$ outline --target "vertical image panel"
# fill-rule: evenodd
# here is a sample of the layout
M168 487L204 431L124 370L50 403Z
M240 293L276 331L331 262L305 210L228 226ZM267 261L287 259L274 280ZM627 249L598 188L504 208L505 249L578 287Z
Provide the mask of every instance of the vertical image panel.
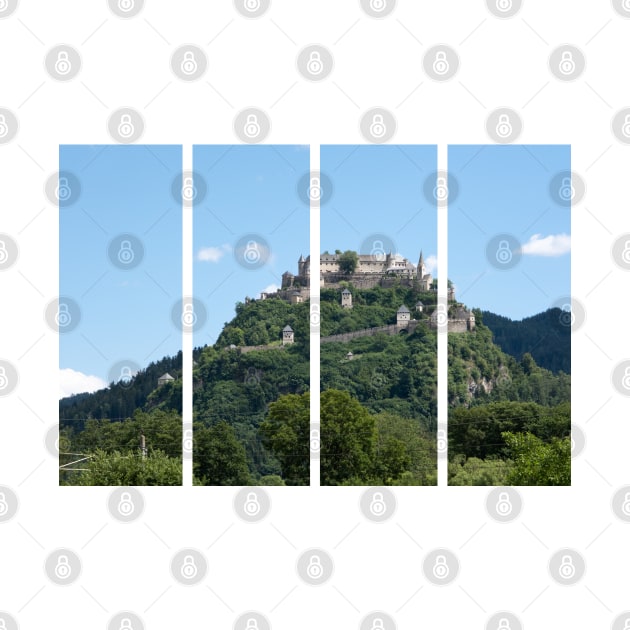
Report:
M246 146L195 146L193 150L193 245L194 309L193 418L193 482L198 485L309 485L309 310L310 260L309 256L310 154L308 145Z
M506 486L523 485L571 485L571 416L570 412L571 330L580 325L583 312L571 297L571 204L579 182L572 180L570 145L531 146L450 146L448 152L449 192L448 227L449 277L453 284L448 306L449 398L448 431L449 484ZM504 493L502 504L497 498L497 510L506 517L512 513L509 494Z
M437 208L440 192L436 186L437 147L433 146L321 146L321 247L319 273L321 299L321 485L435 485L437 481L436 433L437 429ZM380 491L371 514L376 518L386 512L387 494Z
M59 333L61 389L59 407L59 482L63 485L180 485L182 481L182 386L181 326L176 312L182 298L182 231L181 196L176 190L181 177L182 151L180 146L130 146L64 145L60 147L59 175L49 181L49 193L59 200L60 295L46 309L47 323Z

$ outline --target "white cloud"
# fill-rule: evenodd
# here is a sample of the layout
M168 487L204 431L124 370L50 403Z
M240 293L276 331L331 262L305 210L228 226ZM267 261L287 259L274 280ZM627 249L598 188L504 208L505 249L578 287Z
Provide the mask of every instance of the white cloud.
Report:
M434 274L437 268L437 256L435 255L429 255L425 260L425 266L426 266L429 273Z
M527 243L523 244L521 248L521 253L525 255L556 257L570 252L571 248L571 236L565 233L543 237L539 234L534 234Z
M277 285L272 283L261 290L261 293L274 293L281 288Z
M81 372L68 368L60 370L60 399L74 394L97 391L108 387L107 383L99 377L91 375L87 375Z
M231 246L228 244L224 244L219 247L213 247L213 246L202 248L198 251L197 260L206 262L217 263L225 254L231 250Z

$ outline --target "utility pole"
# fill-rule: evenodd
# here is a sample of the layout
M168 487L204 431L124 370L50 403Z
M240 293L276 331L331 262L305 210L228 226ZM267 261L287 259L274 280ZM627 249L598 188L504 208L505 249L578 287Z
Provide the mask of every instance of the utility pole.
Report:
M140 438L140 445L141 455L142 459L146 459L147 452L146 445L146 441L144 433L141 433Z

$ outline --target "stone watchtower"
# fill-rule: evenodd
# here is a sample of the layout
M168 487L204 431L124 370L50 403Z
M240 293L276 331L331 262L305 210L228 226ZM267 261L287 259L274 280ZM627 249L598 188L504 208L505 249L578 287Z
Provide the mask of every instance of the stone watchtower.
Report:
M282 345L285 345L294 343L294 332L292 328L287 324L282 331Z
M342 291L341 296L341 306L344 308L352 308L353 304L352 303L352 295L350 291L346 288Z
M397 318L396 325L399 327L407 327L410 321L410 312L408 308L404 304L397 310Z

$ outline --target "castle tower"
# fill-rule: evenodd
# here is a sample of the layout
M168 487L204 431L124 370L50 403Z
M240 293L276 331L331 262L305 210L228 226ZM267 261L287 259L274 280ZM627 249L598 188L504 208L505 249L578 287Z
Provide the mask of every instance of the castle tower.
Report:
M426 267L424 261L423 255L423 251L421 250L418 264L417 269L417 278L418 280L422 280L427 273Z
M350 291L346 288L342 291L341 296L341 306L344 308L349 308L351 309L353 305L352 302L352 295Z
M282 331L282 346L294 343L294 332L292 328L287 324Z
M396 325L399 327L407 327L410 321L410 312L408 308L403 303L397 312L397 320Z
M467 323L467 327L468 331L473 331L475 328L475 316L472 310L468 311Z
M288 271L287 271L282 274L282 288L289 288L293 286L294 278L293 274Z
M299 259L298 262L298 276L303 277L307 276L306 275L305 262L306 262L302 254L301 254Z

